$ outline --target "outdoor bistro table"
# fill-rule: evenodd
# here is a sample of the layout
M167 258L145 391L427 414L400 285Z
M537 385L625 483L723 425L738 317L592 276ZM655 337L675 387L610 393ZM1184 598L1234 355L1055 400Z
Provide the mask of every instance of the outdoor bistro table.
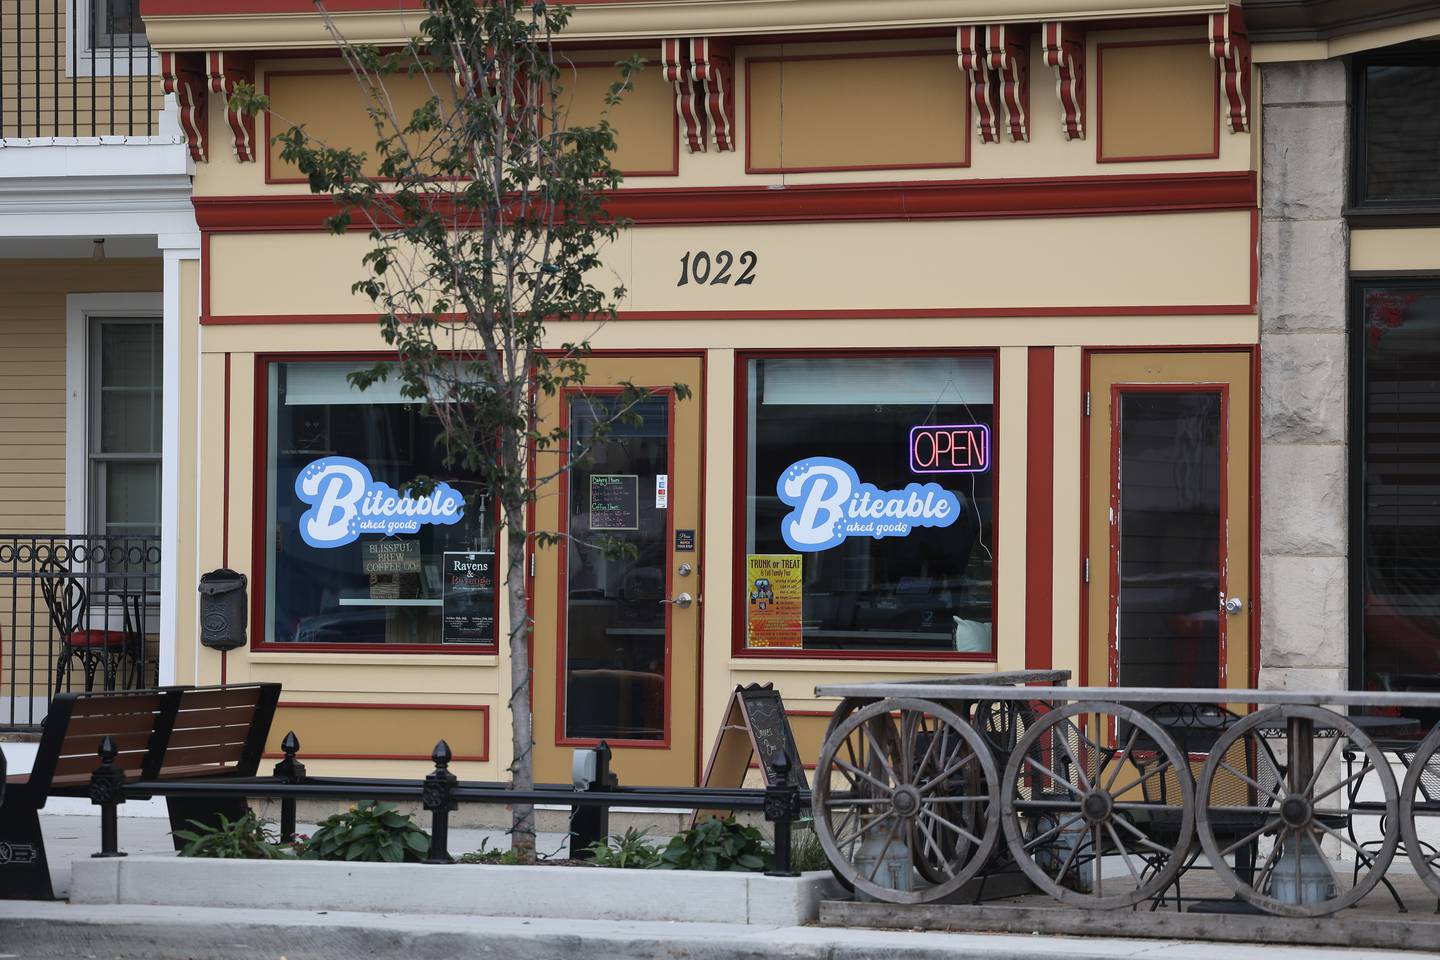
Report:
M1440 896L1440 856L1420 842L1415 817L1440 815L1437 805L1417 796L1421 775L1440 763L1440 725L1420 742L1400 787L1382 751L1356 720L1328 707L1436 709L1438 693L1018 686L1066 679L1018 673L915 681L831 684L816 687L817 696L842 697L820 752L812 797L816 831L836 873L863 893L887 902L918 903L944 899L988 867L1001 836L1018 866L1040 890L1063 902L1091 908L1123 908L1160 895L1174 882L1198 839L1216 874L1236 895L1268 913L1303 917L1325 915L1360 901L1383 877L1403 837L1407 854L1426 885ZM1180 750L1167 726L1146 711L1188 703L1221 713L1230 704L1257 708L1220 721L1208 751ZM1380 838L1362 849L1348 829L1356 815L1375 816ZM1233 868L1229 861L1266 838L1273 842L1257 868ZM1360 761L1358 771L1327 778L1342 740ZM1369 775L1379 782L1384 800L1358 804L1353 786ZM1354 871L1332 869L1321 842L1354 859ZM1008 737L996 739L992 724L997 715Z

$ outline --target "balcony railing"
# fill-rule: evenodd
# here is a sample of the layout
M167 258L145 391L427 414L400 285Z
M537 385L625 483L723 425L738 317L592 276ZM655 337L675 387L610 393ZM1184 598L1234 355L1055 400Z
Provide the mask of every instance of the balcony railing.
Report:
M44 720L54 693L74 690L129 689L155 685L157 678L160 548L157 536L9 534L0 533L0 730L35 728Z
M66 142L73 138L150 138L157 134L157 115L164 101L157 59L146 43L137 0L0 0L0 138L5 144Z

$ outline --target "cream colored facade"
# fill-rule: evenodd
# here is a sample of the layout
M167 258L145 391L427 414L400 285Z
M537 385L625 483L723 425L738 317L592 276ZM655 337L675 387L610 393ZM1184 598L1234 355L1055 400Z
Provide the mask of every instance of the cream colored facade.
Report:
M1043 63L1040 32L1030 32L1029 142L980 143L967 78L956 63L955 20L935 38L831 41L821 31L782 43L734 38L736 150L687 152L680 138L676 175L627 177L622 190L671 191L681 209L702 191L870 190L890 198L907 189L1054 186L1063 195L1007 210L966 212L963 197L924 219L862 218L837 208L820 218L721 214L711 223L638 223L605 253L606 275L627 288L619 320L594 331L590 343L611 362L664 351L699 358L703 505L695 557L699 670L674 679L672 709L695 727L696 755L680 759L672 778L690 783L698 774L735 684L772 682L781 691L806 753L812 753L830 703L815 698L815 684L845 676L906 677L1025 667L1035 656L1035 576L1046 578L1049 664L1082 674L1082 435L1088 348L1151 352L1207 346L1250 357L1259 335L1254 303L1257 142L1252 132L1230 133L1206 45L1203 16L1171 25L1123 30L1087 23L1087 137L1066 140L1052 69ZM786 349L898 351L979 350L996 357L996 457L1004 478L995 517L994 659L753 657L735 649L735 570L746 554L734 537L737 353ZM207 251L201 268L182 271L183 302L203 304L184 325L180 435L181 517L195 517L195 537L182 537L177 563L187 579L223 565L250 574L258 590L253 531L264 515L256 501L257 367L268 359L383 351L383 340L348 287L367 244L363 238L265 227L265 218L308 191L220 148L230 135L219 98L210 99L210 157L196 168L194 191ZM455 766L463 777L500 778L510 760L504 644L492 655L240 649L222 659L183 630L176 650L177 680L194 683L271 679L286 685L276 737L294 727L315 771L419 774L435 738L473 742L484 707L484 748ZM1175 158L1101 163L1102 90L1095 72L1103 56L1164 45L1199 54L1208 67L1185 66L1204 86L1171 119L1181 132ZM776 140L756 155L749 142L776 104L756 101L747 83L792 63L798 72L817 62L855 66L872 96L831 102L854 113L844 123L784 131L799 158L773 173ZM334 69L333 59L265 59L265 50L309 43L303 18L279 23L236 16L223 24L157 17L148 20L157 42L256 51L254 78ZM939 108L935 129L912 128L917 151L933 141L948 162L928 167L847 149L888 109L919 122ZM675 285L682 251L754 250L759 266L750 286ZM1034 484L1027 427L1036 393L1050 396L1048 474ZM609 52L584 51L586 62L650 51L654 30L636 30ZM1028 482L1049 498L1050 530L1029 530ZM1053 380L1030 383L1032 351L1053 353ZM196 623L195 594L180 591L177 622ZM1050 565L1037 571L1026 542L1048 539ZM886 61L934 65L892 80ZM1136 186L1157 191L1131 203L1106 191ZM556 346L578 333L558 322L549 331ZM1132 108L1112 88L1112 119ZM1191 193L1217 184L1229 190L1221 200ZM397 729L410 733L412 746L397 746ZM252 647L266 625L251 623ZM1195 141L1215 147L1195 158ZM268 211L248 218L240 205Z

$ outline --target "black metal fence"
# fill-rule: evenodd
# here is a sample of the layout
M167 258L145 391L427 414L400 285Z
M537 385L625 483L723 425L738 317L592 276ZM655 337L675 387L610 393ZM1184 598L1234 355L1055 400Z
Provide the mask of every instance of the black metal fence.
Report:
M157 132L157 114L164 102L156 60L146 41L138 0L0 0L0 139L23 139L154 136Z
M53 693L81 689L132 689L157 685L160 548L157 536L0 534L0 729L34 729L44 720Z

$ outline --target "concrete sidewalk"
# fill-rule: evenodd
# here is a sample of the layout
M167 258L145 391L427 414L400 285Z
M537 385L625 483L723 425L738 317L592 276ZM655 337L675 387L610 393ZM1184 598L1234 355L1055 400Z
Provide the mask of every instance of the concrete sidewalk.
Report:
M1179 942L883 931L803 927L747 927L717 924L655 923L442 916L419 916L127 906L105 907L0 901L0 954L29 960L142 957L152 960L231 960L284 957L288 960L353 960L357 957L416 959L470 957L504 960L556 960L573 957L588 960L751 960L771 956L800 960L925 960L962 957L974 960L1210 960L1221 954L1228 960L1413 960L1430 954Z

